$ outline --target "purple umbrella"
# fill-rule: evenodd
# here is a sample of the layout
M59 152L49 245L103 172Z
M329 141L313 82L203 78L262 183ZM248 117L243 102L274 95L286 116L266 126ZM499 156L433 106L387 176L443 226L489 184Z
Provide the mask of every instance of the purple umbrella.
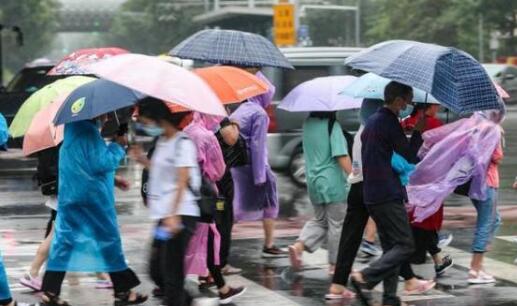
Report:
M349 96L340 94L343 88L358 78L352 76L330 76L317 78L303 83L294 88L283 100L278 107L291 112L333 111L352 109L360 108L363 98L354 98Z

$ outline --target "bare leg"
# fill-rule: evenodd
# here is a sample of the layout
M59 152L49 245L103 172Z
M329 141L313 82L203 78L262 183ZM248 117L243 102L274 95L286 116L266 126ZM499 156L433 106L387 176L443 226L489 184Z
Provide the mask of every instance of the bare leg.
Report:
M437 265L442 265L443 263L442 257L439 252L438 254L433 255L432 258L436 266Z
M475 271L481 271L483 267L483 265L484 253L474 253L472 257L471 264L471 269Z
M268 249L269 248L273 247L274 243L275 220L273 219L264 219L263 221L263 225L265 237L265 245Z
M31 265L30 270L30 275L33 277L38 277L40 269L47 260L49 253L51 243L53 238L54 230L54 225L52 225L52 228L49 234L45 239L39 246L34 259Z
M366 226L365 233L365 240L371 243L374 243L376 238L377 230L376 225L372 218L369 218Z

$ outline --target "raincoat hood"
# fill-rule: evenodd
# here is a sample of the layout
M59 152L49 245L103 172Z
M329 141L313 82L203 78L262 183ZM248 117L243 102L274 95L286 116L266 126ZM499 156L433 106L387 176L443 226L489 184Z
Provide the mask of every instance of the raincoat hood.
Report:
M195 112L193 115L193 122L202 126L206 129L210 131L214 132L220 123L224 118L222 117Z
M256 76L267 84L269 88L269 90L265 93L249 99L248 101L259 105L263 108L265 109L272 103L274 95L276 90L275 86L271 83L263 73L259 71L256 75Z

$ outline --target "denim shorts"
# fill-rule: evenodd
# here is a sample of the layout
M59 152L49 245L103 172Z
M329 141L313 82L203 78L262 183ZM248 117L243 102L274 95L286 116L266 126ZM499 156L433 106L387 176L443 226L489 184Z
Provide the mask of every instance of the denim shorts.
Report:
M487 192L487 200L481 201L472 199L472 202L477 211L477 221L474 239L472 246L472 251L478 253L486 252L488 244L490 244L501 224L501 219L497 205L497 194L498 190L495 188L488 187Z

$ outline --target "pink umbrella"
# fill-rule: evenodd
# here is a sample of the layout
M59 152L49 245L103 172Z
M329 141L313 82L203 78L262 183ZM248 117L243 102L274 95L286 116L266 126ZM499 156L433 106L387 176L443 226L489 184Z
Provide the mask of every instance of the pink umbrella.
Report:
M188 109L208 114L226 116L228 116L220 100L215 93L206 82L194 73L182 68L159 59L160 58L139 54L123 54L87 66L86 69L100 77L111 81L156 98L179 105Z
M74 52L68 55L64 58L55 66L48 72L48 75L81 75L88 74L84 67L89 64L99 61L103 59L118 55L123 54L129 53L129 51L120 48L112 47L108 47L106 48L99 48L81 49Z
M23 147L23 155L28 156L40 151L57 146L63 141L64 133L64 125L56 126L52 123L59 109L68 95L63 95L58 98L52 103L37 113L33 119L29 128L24 136Z
M506 99L510 98L510 96L500 85L495 82L493 82L494 85L496 89L498 94L501 98Z

